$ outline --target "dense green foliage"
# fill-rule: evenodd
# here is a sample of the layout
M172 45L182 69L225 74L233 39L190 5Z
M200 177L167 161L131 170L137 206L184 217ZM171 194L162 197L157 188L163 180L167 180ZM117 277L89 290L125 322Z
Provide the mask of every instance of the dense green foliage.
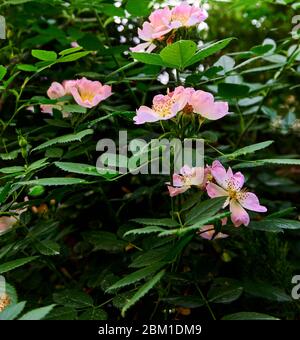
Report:
M178 30L176 37L169 33L167 46L162 43L151 54L131 51L139 28L160 1L122 0L117 8L112 0L1 0L0 13L6 18L7 39L0 41L0 205L0 274L6 278L8 304L0 314L0 319L137 319L258 319L262 318L299 319L300 302L291 298L292 277L300 273L300 165L299 142L300 131L299 98L300 54L299 39L291 34L296 24L291 21L300 9L299 2L286 0L264 0L201 1L209 4L208 30ZM251 224L237 228L230 222L225 227L221 227L221 219L230 215L228 210L222 210L224 200L219 198L210 199L202 192L194 188L178 197L170 198L165 184L170 177L161 175L136 175L113 172L101 174L97 171L96 162L101 153L95 149L99 139L108 138L118 141L119 130L127 130L128 138L158 138L170 131L176 135L203 138L205 142L205 163L210 165L215 160L244 174L249 189L257 194L268 210L265 214L250 213ZM219 120L207 122L196 132L183 124L177 129L169 122L135 125L133 119L136 109L142 105L151 105L153 96L182 84L213 93L215 97L229 103L231 114ZM62 101L48 98L47 91L52 83L82 77L112 86L113 95L92 109L75 104L67 94ZM213 225L230 237L211 241L201 238L197 232L203 225ZM7 222L8 216L16 216L12 227L1 233L1 227ZM41 111L40 105L55 105L51 115ZM163 73L170 80L163 84L157 77ZM70 47L76 41L79 47Z

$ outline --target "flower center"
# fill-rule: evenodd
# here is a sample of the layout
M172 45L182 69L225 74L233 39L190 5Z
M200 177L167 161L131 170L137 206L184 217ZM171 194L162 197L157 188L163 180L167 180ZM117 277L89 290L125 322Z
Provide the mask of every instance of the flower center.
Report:
M83 90L81 92L80 90L80 95L83 101L87 101L91 102L93 100L94 96L94 94L90 92Z
M238 194L236 190L230 189L229 188L228 193L229 197L232 199L237 199Z
M166 100L159 103L154 104L152 108L152 109L162 117L164 117L168 116L171 112L171 108L174 103L174 100L171 98L166 99Z
M187 186L191 186L192 178L190 176L186 176L185 178L184 176L184 184Z
M187 16L180 14L176 14L174 15L173 15L172 19L175 21L179 21L184 27L187 24L188 18Z
M208 173L207 176L207 181L209 181L209 182L213 180L214 179L212 174L210 173Z
M0 312L4 310L4 308L8 306L9 305L11 301L9 296L6 294L1 294L0 297Z

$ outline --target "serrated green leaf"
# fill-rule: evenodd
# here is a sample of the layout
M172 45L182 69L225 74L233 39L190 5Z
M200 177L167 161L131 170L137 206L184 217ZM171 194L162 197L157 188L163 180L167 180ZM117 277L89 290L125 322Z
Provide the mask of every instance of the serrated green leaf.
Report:
M119 293L113 298L112 302L114 307L119 308L117 309L122 310L123 306L128 302L133 295L134 293L134 291L127 291L129 292Z
M33 0L5 0L4 4L2 5L17 5L25 3L35 1Z
M33 310L28 312L21 317L20 316L19 320L40 320L42 319L54 308L55 304L53 304L51 305L39 308Z
M77 316L77 313L75 309L70 307L59 307L55 308L47 315L46 319L49 320L75 320Z
M66 55L65 55L61 57L57 60L58 63L71 62L75 61L86 56L92 52L90 51L85 51L81 52L78 52Z
M141 269L130 274L129 274L122 279L113 284L112 286L108 288L108 292L119 289L137 282L154 273L161 269L166 263L164 262L159 262Z
M66 307L79 308L89 307L93 306L93 300L90 295L84 292L78 290L68 289L53 294L53 300L56 304L63 305Z
M102 12L109 16L113 17L114 16L123 17L125 16L125 12L123 8L121 7L117 7L112 4L106 3L104 3L100 5L101 11Z
M264 220L260 221L251 221L249 225L246 227L250 229L263 231L277 233L283 232L283 230L272 223L270 224Z
M164 229L157 226L150 226L148 227L141 228L137 229L133 229L128 231L124 234L124 238L125 237L132 234L138 235L145 234L155 233L164 231Z
M116 172L109 172L109 171L105 174L100 174L97 169L97 167L86 164L67 162L55 162L54 164L59 168L63 170L68 172L86 175L96 176L100 177L104 177L110 179L118 175L118 173Z
M75 104L67 104L69 105L64 105L62 109L63 112L74 113L83 113L83 114L87 112L87 109L79 105Z
M212 224L217 221L219 221L223 218L230 216L230 212L223 212L225 213L221 213L214 216L200 218L194 225L178 229L174 229L162 232L158 236L162 237L165 236L176 235L180 235L180 236L186 233L197 230L203 226L208 224Z
M269 215L268 215L267 219L270 219L283 217L290 214L291 213L293 213L295 211L296 207L288 207L290 208L283 209L275 212Z
M39 169L49 164L47 161L47 158L43 158L43 159L38 160L30 164L26 169L26 173L28 173L35 170Z
M248 86L239 84L231 83L220 83L218 86L218 95L224 98L239 98L246 97L248 94L250 90L250 89Z
M57 57L57 55L54 51L36 50L32 50L31 55L32 53L32 56L40 60L45 61L52 61L50 62L56 61Z
M22 166L11 166L13 167L9 167L1 168L0 171L1 173L10 174L22 172L24 172L24 167Z
M58 158L62 157L63 153L63 149L62 148L58 148L52 147L54 148L49 148L49 149L47 148L45 153L45 157L50 158Z
M20 150L16 150L6 153L0 153L0 158L3 160L13 160L17 158L19 153L20 153Z
M12 185L12 184L8 182L8 183L5 184L0 190L0 204L2 204L7 198L9 196Z
M25 306L26 302L24 301L23 301L16 304L10 305L5 308L1 313L0 311L0 320L13 320L17 318L18 316L23 310Z
M190 59L185 62L184 67L187 67L192 65L198 62L211 55L216 53L227 46L234 38L226 38L228 39L221 40L217 42L215 42L209 45L204 47L190 58Z
M124 241L117 238L116 234L110 232L104 231L91 231L83 234L85 240L89 242L95 246L95 250L104 250L110 252L120 252L124 251L125 248L128 243Z
M7 272L24 265L36 259L38 257L36 256L30 256L32 257L21 258L16 260L10 261L0 265L0 274L6 273Z
M88 182L84 180L78 178L64 177L66 178L56 177L53 177L49 178L44 178L35 180L23 181L19 182L18 184L24 185L28 185L33 186L33 185L52 186L70 185L81 184L87 184Z
M82 48L81 46L78 47L74 47L63 50L60 53L59 51L59 55L64 56L72 53L77 52L83 49Z
M122 316L124 316L127 310L135 304L145 295L161 280L165 273L165 270L161 270L160 272L155 275L152 279L147 282L142 286L138 289L138 290L123 307L121 312Z
M138 61L147 64L160 66L164 66L164 63L160 55L158 54L142 52L130 52L131 56Z
M43 240L45 241L36 242L35 245L36 248L41 254L49 256L56 255L58 255L60 252L60 246L56 242L49 240Z
M162 226L171 227L175 227L179 225L179 223L174 220L167 218L158 219L146 218L137 218L130 221L132 221L140 224L154 226Z
M251 312L238 312L240 313L236 313L224 316L222 319L223 320L279 320L278 318L265 314L261 313Z
M266 141L264 142L258 143L247 146L237 150L234 152L230 154L222 156L220 159L220 160L225 159L234 159L240 156L243 156L250 153L253 153L259 150L266 148L271 145L274 141Z
M37 197L41 195L45 192L45 188L43 186L37 185L38 186L33 186L33 187L29 189L28 194L30 196Z
M126 6L126 10L131 14L134 16L146 16L148 13L149 15L149 1L147 0L138 0L140 1L132 0L128 0Z
M263 55L267 53L271 50L273 49L273 45L266 44L264 45L260 45L252 47L252 48L249 50L255 54L259 55Z
M17 68L22 71L29 72L35 72L39 69L35 66L30 64L20 64L16 66L18 67Z
M277 287L275 287L270 284L263 282L254 282L246 281L244 284L244 288L245 292L253 296L262 298L267 299L272 301L283 302L291 302L292 298L282 289Z
M0 81L3 79L7 72L7 70L4 66L0 65Z
M164 64L173 67L180 69L183 69L185 64L187 63L189 59L191 59L194 54L195 54L197 47L195 43L193 41L189 40L181 40L167 46L160 52L160 56Z
M108 316L106 312L102 309L100 309L93 307L94 308L90 308L85 311L79 316L79 320L107 320Z
M249 168L267 165L300 165L300 159L289 159L284 158L280 159L265 159L253 161L245 162L234 165L233 168L239 168L237 169L245 168Z
M217 286L212 286L209 291L207 296L210 303L223 303L225 304L230 303L238 299L241 295L243 291L243 287L219 285Z
M57 102L57 100L55 99L51 99L41 96L34 96L30 99L29 104L37 105L38 104L56 104Z
M12 284L6 282L6 294L9 296L10 300L10 304L12 305L17 303L18 302L18 298L17 293L15 287L11 285Z
M155 263L163 261L169 253L172 250L173 246L172 244L167 244L162 247L148 250L148 251L143 252L137 256L129 266L131 268L139 268L147 266L152 265Z
M261 230L269 231L285 229L291 229L293 230L300 229L300 221L280 218L265 218L264 220L251 222L248 227L252 229L256 229L260 227L261 227L260 231Z
M68 143L76 141L81 141L82 139L83 138L88 135L93 134L93 130L91 129L87 129L77 133L71 134L66 135L55 138L48 141L34 148L32 151L35 151L43 149L56 144L61 144Z
M189 225L196 223L198 219L212 216L222 209L223 206L226 200L226 197L218 197L216 198L211 199L201 202L200 202L193 207L186 215L186 224Z
M186 308L198 308L204 306L206 302L201 297L197 296L174 296L176 297L162 298L161 300L168 303L169 304L174 306L178 306Z

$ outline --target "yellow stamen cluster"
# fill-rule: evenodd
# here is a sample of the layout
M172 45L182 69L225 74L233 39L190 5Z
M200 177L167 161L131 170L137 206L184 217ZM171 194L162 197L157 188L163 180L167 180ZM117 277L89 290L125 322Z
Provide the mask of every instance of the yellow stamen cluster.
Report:
M162 117L168 116L171 112L172 105L174 104L175 100L171 98L170 98L165 101L166 102L161 103L157 103L153 105L152 109Z
M172 19L172 20L177 21L178 21L184 26L186 26L189 18L186 16L181 14L181 15L177 13L178 14L173 14Z
M247 190L246 188L240 189L236 186L234 182L230 181L226 181L227 186L228 196L232 199L240 200L244 200L247 196Z
M91 102L93 100L94 96L94 94L88 91L81 90L80 93L80 95L83 101L87 101Z
M5 308L9 305L11 301L9 296L7 294L4 294L0 295L0 311L1 313L4 309Z

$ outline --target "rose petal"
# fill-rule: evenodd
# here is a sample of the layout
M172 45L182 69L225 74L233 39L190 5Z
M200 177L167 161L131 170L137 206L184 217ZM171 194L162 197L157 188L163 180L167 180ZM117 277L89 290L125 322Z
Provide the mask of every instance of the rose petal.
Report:
M191 187L187 186L177 187L168 186L169 193L170 197L173 197L185 192Z
M159 120L160 118L153 110L146 106L142 106L136 111L136 115L133 119L135 123L135 124L140 125L138 124L143 124L147 122L155 122Z
M258 197L253 193L249 192L245 192L247 193L241 193L239 199L240 204L245 208L252 211L259 212L266 212L267 210L268 209L264 206L260 205Z
M219 185L226 189L227 190L229 177L227 172L223 165L218 161L214 161L212 164L211 171L211 173L214 178Z
M233 198L230 202L231 219L233 223L236 227L238 227L243 224L243 225L247 226L249 224L250 220L249 216L245 209L234 199Z
M221 187L211 182L207 184L206 188L208 196L211 198L219 197L228 196L227 190L226 192L222 187Z

